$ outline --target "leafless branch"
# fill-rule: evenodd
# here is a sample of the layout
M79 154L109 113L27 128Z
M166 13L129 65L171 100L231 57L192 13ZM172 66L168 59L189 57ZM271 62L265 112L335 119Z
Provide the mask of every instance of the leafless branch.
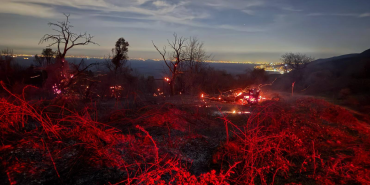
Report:
M73 27L74 26L70 25L69 18L70 14L64 14L65 18L67 19L63 22L58 21L57 23L49 23L47 24L51 27L56 27L52 29L52 30L58 33L60 33L55 35L50 34L46 34L40 39L39 44L46 42L53 41L46 47L50 47L56 45L57 45L57 51L60 58L64 58L69 50L74 47L83 45L94 44L99 45L91 39L95 38L89 34L86 33L82 34L78 34L74 33L69 29ZM63 51L59 50L63 47Z
M153 41L152 40L153 45L162 57L166 65L169 69L171 73L174 73L172 69L168 63L166 59L166 52L167 54L166 49L165 45L163 48L163 52L159 50L157 46L155 45ZM172 62L171 63L172 65Z

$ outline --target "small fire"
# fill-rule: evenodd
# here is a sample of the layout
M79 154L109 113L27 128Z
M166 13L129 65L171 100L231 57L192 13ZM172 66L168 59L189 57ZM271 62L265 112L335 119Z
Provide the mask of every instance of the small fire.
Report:
M122 86L111 86L110 89L122 90ZM87 87L88 89L88 86Z
M119 99L122 90L123 90L122 86L117 85L115 86L110 86L111 93L111 97L116 97L116 98L118 97ZM88 89L88 86L87 87Z
M201 94L201 98L204 98L204 94Z
M53 85L55 86L52 86L54 94L61 94L61 90L57 87L57 84Z
M40 75L36 75L36 76L29 77L31 78L35 78L40 77Z

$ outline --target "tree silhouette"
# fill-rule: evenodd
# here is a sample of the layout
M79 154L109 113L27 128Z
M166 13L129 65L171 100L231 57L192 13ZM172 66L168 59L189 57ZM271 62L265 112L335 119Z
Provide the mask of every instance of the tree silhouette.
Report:
M185 60L183 63L182 67L186 68L184 70L195 72L198 72L206 60L208 60L211 56L206 54L206 53L203 47L204 45L204 43L199 41L198 38L194 37L190 37L188 40L187 44L186 42L185 52L183 53L183 57Z
M199 41L196 37L191 37L186 41L186 46L183 53L183 57L185 61L180 63L181 76L180 79L182 86L182 90L183 92L192 93L198 93L197 90L201 89L201 84L199 80L200 77L201 79L201 70L207 67L207 64L204 62L207 60L212 56L207 54L203 47L204 43Z
M297 70L305 68L308 64L314 60L316 60L312 57L308 56L304 54L298 53L285 53L281 58L282 62L292 69Z
M48 23L49 26L54 27L53 30L58 33L54 34L45 34L40 40L39 44L41 44L45 42L52 42L46 47L53 47L51 46L57 45L57 57L63 61L68 51L74 47L77 46L92 44L98 44L93 41L92 42L93 36L85 32L84 34L78 34L74 33L71 31L72 25L70 25L69 18L70 15L64 14L66 16L66 20L63 22L52 23Z
M57 33L55 34L45 34L40 40L39 44L46 42L51 42L47 47L49 48L55 45L57 46L56 56L59 61L55 67L59 68L52 71L55 77L55 81L52 85L55 92L59 92L56 94L60 94L70 86L70 81L74 81L73 74L69 74L69 66L65 59L67 52L71 49L77 46L81 46L91 44L98 44L92 41L93 37L85 32L84 34L77 34L72 32L71 28L73 28L69 21L69 14L64 14L67 19L63 22L51 23L47 24ZM49 58L51 54L51 50L45 50L45 53Z
M106 63L107 68L111 71L114 71L115 73L116 74L118 70L122 68L126 63L128 59L128 49L129 43L123 38L119 38L116 43L114 48L112 48L112 56L108 57L108 59Z
M171 95L175 95L175 80L179 73L178 68L179 70L179 64L187 59L184 58L184 52L185 52L184 48L186 47L185 43L187 39L182 37L178 37L176 33L173 34L175 40L171 42L168 40L169 45L173 51L167 56L166 57L167 51L165 46L163 47L163 51L160 51L153 41L153 45L162 57L172 76L169 82L170 84L170 91ZM172 58L170 59L166 58L168 57Z
M55 52L50 48L47 48L42 50L42 55L40 56L36 54L34 58L34 61L36 65L41 67L43 66L52 64L52 60L54 56Z
M34 61L36 65L37 66L41 67L44 66L44 57L41 56L41 57L36 54L34 58Z
M46 61L46 65L50 65L51 63L51 61L55 53L51 48L46 48L45 50L44 48L42 54Z
M13 54L13 50L6 48L8 49L5 49L1 51L0 62L0 69L4 74L10 72L12 69L12 62L14 61Z

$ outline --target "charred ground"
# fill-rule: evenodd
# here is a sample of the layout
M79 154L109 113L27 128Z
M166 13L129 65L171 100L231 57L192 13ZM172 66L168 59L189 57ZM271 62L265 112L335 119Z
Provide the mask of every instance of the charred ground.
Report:
M266 101L250 110L251 114L234 114L214 115L215 111L223 109L219 107L196 107L187 105L168 103L144 106L133 109L121 109L122 104L115 102L116 106L105 102L83 103L66 99L56 99L48 101L25 101L22 96L11 94L0 101L1 131L1 146L0 150L2 162L1 181L11 184L162 184L242 184L246 183L257 184L316 184L366 184L370 182L370 152L369 127L366 123L357 119L345 109L322 100L310 98L287 99L279 101Z

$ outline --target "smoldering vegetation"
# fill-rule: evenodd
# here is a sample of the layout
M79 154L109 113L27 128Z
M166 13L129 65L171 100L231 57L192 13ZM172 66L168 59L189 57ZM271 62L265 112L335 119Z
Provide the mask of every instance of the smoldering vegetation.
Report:
M368 125L358 120L345 109L322 100L310 98L299 99L293 102L277 101L267 101L255 107L249 115L226 115L214 117L208 115L207 108L196 112L186 107L167 104L146 106L132 109L117 109L105 106L103 102L86 103L69 100L40 100L26 101L23 94L17 96L6 89L8 96L0 100L1 136L2 182L13 184L163 184L279 184L283 183L362 184L366 184L370 182L369 169L369 138Z

